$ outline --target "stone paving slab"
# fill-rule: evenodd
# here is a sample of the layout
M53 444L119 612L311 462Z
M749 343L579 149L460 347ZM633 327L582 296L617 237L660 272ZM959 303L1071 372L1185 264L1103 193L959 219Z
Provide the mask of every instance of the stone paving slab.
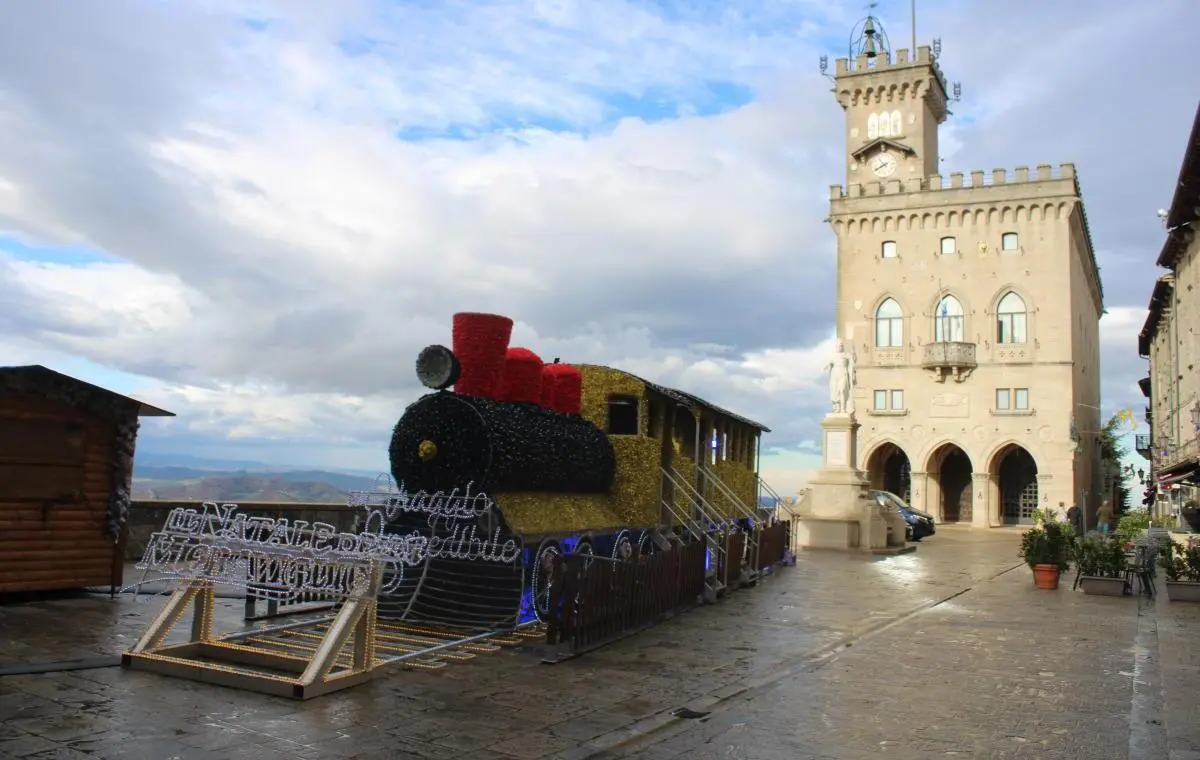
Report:
M731 701L710 715L648 738L639 745L599 756L643 759L685 757L689 760L752 758L822 759L1033 758L1043 760L1193 760L1200 723L1196 706L1200 688L1195 634L1200 617L1200 606L1142 599L1087 596L1064 587L1053 593L1034 589L1027 569L1020 567L947 602L903 620L883 634L864 640L831 660L777 682L774 686ZM1161 681L1152 684L1134 661L1139 630L1148 619L1157 623L1158 640L1149 642L1150 655L1161 667ZM1134 708L1134 681L1158 697L1156 709ZM1138 747L1130 728L1145 728L1163 735Z
M835 704L834 715L861 714L863 726L883 726L918 714L897 708L929 698L921 691L947 691L935 714L939 720L963 706L968 719L950 725L972 725L995 712L997 703L961 699L952 691L975 666L1005 707L995 717L1026 732L1041 691L1057 696L1048 705L1087 712L1093 705L1065 702L1065 686L1047 690L1044 675L1004 681L1005 663L1028 656L1029 638L1047 635L996 621L1029 601L1020 596L996 596L1000 608L963 625L937 628L926 636L909 632L917 611L974 588L937 608L942 617L963 599L1008 580L988 581L1016 564L1017 532L946 528L912 554L881 559L811 551L755 588L738 591L720 604L694 610L632 638L559 665L543 665L528 652L505 650L437 671L395 671L361 687L303 703L115 668L0 677L0 757L181 758L524 758L589 756L648 728L663 728L665 739L681 722L669 714L681 706L727 703L784 685L769 682L799 667L822 675L841 673L841 680L821 681L819 691L786 699L789 719L832 739L814 705ZM0 608L0 653L8 660L34 661L120 653L141 631L155 606L90 597ZM873 646L882 647L888 661L851 671L837 670ZM1087 601L1080 614L1100 604L1129 605L1131 600L1104 600L1067 593L1053 596ZM1127 629L1087 618L1118 640ZM945 747L941 732L929 727L928 748ZM222 611L226 619L240 619L240 604L230 601ZM670 753L675 747L665 740L646 751ZM998 625L1018 642L993 640ZM871 685L883 677L890 688L876 692ZM832 661L819 658L851 644ZM827 750L826 744L810 744L810 754ZM979 657L980 648L993 650L992 659ZM717 712L703 727L718 725ZM1012 657L998 654L1011 645Z

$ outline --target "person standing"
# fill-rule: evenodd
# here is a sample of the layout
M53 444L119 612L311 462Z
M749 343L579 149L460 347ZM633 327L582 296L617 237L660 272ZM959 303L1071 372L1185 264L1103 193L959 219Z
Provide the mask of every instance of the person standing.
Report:
M1082 536L1082 530L1081 511L1077 505L1073 504L1066 512L1066 518L1077 536Z
M1106 498L1102 500L1101 505L1096 514L1097 520L1097 529L1103 534L1107 535L1110 530L1110 525L1113 515L1110 499Z

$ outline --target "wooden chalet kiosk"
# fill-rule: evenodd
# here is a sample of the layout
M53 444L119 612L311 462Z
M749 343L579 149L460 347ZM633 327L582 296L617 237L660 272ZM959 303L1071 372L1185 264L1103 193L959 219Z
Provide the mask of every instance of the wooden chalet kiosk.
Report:
M0 367L0 594L122 584L124 530L129 504L136 437L141 416L175 416L171 413L38 365Z

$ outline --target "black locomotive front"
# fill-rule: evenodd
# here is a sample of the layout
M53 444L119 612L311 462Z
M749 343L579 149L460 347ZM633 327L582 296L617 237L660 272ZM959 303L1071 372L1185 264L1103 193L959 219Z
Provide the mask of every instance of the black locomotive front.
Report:
M389 451L393 477L410 491L432 492L466 488L470 483L473 492L493 493L531 491L558 493L602 493L611 490L616 470L615 453L605 433L586 419L524 402L500 401L441 391L420 398L406 410L394 429Z

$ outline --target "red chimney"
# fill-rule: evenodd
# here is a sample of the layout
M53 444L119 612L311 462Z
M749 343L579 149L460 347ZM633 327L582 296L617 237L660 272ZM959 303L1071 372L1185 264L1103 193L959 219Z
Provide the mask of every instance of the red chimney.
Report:
M543 362L539 356L529 349L521 347L515 347L507 349L502 385L501 398L506 401L538 403L542 402Z
M513 319L499 315L478 313L458 313L453 316L452 347L461 367L461 373L454 390L461 394L494 399L498 399L501 390L507 350L513 326Z
M544 366L543 372L543 405L562 413L578 415L581 411L582 375L579 369L571 365L555 363Z

